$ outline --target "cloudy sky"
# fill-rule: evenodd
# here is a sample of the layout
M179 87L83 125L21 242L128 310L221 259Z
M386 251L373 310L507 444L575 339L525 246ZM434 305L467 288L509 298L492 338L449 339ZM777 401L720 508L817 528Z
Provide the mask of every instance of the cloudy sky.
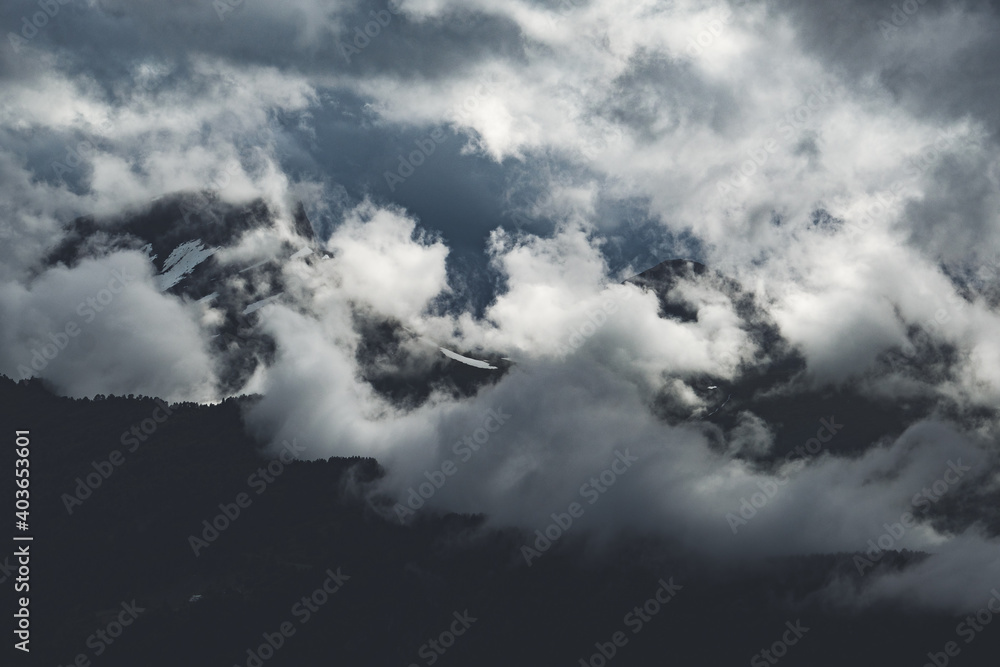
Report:
M1000 8L994 2L798 2L397 0L393 2L217 0L11 0L0 12L0 373L41 377L66 396L142 393L172 400L214 401L241 392L263 395L245 422L264 444L295 438L311 457L374 455L388 470L382 491L402 498L450 459L460 471L426 503L430 508L486 513L495 524L542 529L624 450L639 458L586 513L587 534L656 533L724 563L780 554L864 552L908 511L918 518L891 544L932 554L901 573L871 576L861 589L831 583L828 596L847 605L895 598L946 610L980 608L1000 579L997 454L1000 388L1000 182L997 69ZM274 296L252 322L273 343L238 388L224 382L223 303L186 295L184 270L211 257L220 292ZM220 237L214 210L266 205L251 227L168 257L121 233L124 225L172 198L196 196L214 202L195 216L187 242ZM473 357L507 360L472 396L437 388L416 404L391 400L370 381L375 374L412 379L446 363L439 346ZM690 259L710 268L679 280L668 298L693 316L667 318L657 294L622 280L668 259ZM784 361L794 360L796 370L726 404L724 393ZM483 428L490 409L510 415L466 461L456 444ZM396 331L394 354L366 355L372 330L382 323ZM734 522L744 498L779 488L745 525ZM247 269L279 258L280 289ZM822 446L786 463L785 453L815 437ZM64 262L55 251L70 239L83 250ZM79 217L94 222L84 238L70 233ZM314 233L294 223L300 206Z

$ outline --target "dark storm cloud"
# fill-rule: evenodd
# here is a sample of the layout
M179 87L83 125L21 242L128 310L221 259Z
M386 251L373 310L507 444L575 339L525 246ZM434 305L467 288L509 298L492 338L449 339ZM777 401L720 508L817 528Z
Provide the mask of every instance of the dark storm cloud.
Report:
M958 156L939 161L928 177L934 185L922 200L910 202L904 212L912 242L933 252L949 264L978 266L995 254L995 212L997 207L996 176L988 159Z
M897 106L926 121L945 125L972 119L988 130L982 147L987 154L995 153L1000 134L996 110L1000 100L1000 89L994 84L1000 59L1000 45L994 37L1000 22L997 3L912 0L906 4L872 1L798 3L785 1L773 3L773 18L789 18L794 22L801 47L820 56L830 68L856 84L872 78L882 86ZM912 219L911 242L950 263L976 255L980 243L996 244L995 217L988 211L995 189L995 175L989 162L961 156L936 166L930 176L931 201L913 202L906 215ZM943 232L944 226L958 233Z
M57 1L58 13L32 34L18 54L5 49L5 58L32 58L32 48L62 52L71 71L92 73L106 83L127 75L127 66L138 57L151 57L182 63L192 55L231 59L247 65L258 64L325 76L365 76L375 73L434 78L501 54L517 60L522 43L517 26L510 20L459 9L432 20L415 21L394 9L396 3L304 0L278 4L248 1L236 4L229 12L216 6L229 3L191 0L173 3L102 0L92 3L70 2L63 5ZM0 23L19 36L24 19L41 11L36 2L17 0L0 9Z
M663 54L640 52L634 55L627 70L614 81L607 97L601 105L607 115L632 129L642 141L650 141L662 134L675 132L696 118L719 133L739 132L739 102L726 86L711 83L698 76L689 64Z
M997 312L974 294L962 299L941 264L968 264L998 240L996 160L995 9L981 4L900 3L915 10L894 20L892 3L506 3L409 0L398 5L343 2L56 2L57 11L22 42L0 44L0 213L4 215L0 300L4 371L12 374L72 318L78 303L103 289L104 272L126 261L139 278L91 329L88 350L66 349L37 372L67 394L138 392L195 400L218 399L216 339L240 309L273 298L245 328L269 339L272 353L241 369L239 390L264 396L247 418L262 438L298 437L312 456L373 454L389 468L384 490L402 494L441 466L491 409L509 411L512 420L428 506L437 510L488 511L495 521L533 530L626 449L641 459L589 513L587 533L606 538L620 529L661 534L715 559L859 550L959 457L976 468L937 505L902 542L933 554L918 567L849 592L855 602L897 597L953 608L973 602L991 571L975 571L996 547L991 514L967 509L992 492L1000 379ZM247 225L207 235L223 298L215 302L157 289L163 261L115 246L126 221L156 209L154 197L201 191L213 202L248 208ZM394 402L369 379L437 373L444 348L515 362L476 391L431 384L415 404ZM690 271L658 293L619 283L628 269L679 255L710 264L712 272ZM100 228L77 263L49 264L74 218L89 214ZM738 532L726 517L787 473L787 480ZM0 7L0 25L16 33L38 3L14 2ZM793 465L786 454L818 438L823 419L844 429ZM907 166L943 134L955 140L912 175ZM382 355L363 340L374 331L393 341ZM301 249L309 254L259 270L251 268ZM300 203L320 237L301 234ZM906 406L884 408L886 395ZM208 212L195 223L218 224Z
M939 119L958 119L971 114L997 131L996 105L1000 98L995 86L986 84L995 78L999 45L992 39L1000 13L997 3L931 0L896 3L873 0L803 3L780 0L771 4L774 18L789 17L795 22L800 43L808 50L818 52L831 68L841 69L855 81L874 73L900 103L917 113Z

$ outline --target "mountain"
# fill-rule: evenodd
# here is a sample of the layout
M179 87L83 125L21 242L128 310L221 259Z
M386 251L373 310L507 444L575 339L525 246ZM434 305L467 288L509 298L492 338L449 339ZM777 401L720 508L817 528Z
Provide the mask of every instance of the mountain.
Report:
M119 218L98 221L91 217L74 219L61 243L49 253L41 268L77 265L82 259L97 257L114 250L129 249L144 252L157 270L160 289L189 302L198 302L221 314L222 320L212 325L212 352L218 367L219 395L233 395L243 390L259 368L274 361L275 344L262 325L266 304L287 302L285 269L308 274L328 258L301 204L295 208L291 229L279 230L276 215L261 199L239 207L216 200L210 193L177 193L156 199L146 210ZM494 366L499 372L488 375L439 355L437 362L408 373L387 374L378 360L396 358L400 368L411 368L404 343L419 338L396 321L355 309L353 326L362 332L357 358L368 382L383 396L402 407L423 403L434 389L444 387L457 396L469 395L480 385L498 380L511 365L498 354L466 351L470 356ZM232 251L254 236L267 238L274 249L269 253L254 252L253 259L242 262L218 262L219 251Z
M830 602L831 587L857 592L864 581L853 553L799 554L778 559L717 562L680 540L621 530L610 539L595 539L585 527L556 538L497 525L490 516L419 511L411 523L398 522L384 482L390 473L377 458L269 459L245 417L264 398L243 391L259 368L272 363L277 348L262 322L270 302L302 307L287 296L286 269L313 275L326 256L301 208L271 256L240 262L218 260L253 235L275 230L277 216L259 201L240 208L178 194L162 198L143 214L112 222L79 219L45 264L73 266L110 248L139 249L155 264L161 288L189 304L206 303L222 315L211 333L223 402L164 405L149 397L64 398L45 382L0 380L4 433L31 427L32 605L37 605L36 654L55 664L71 665L79 654L100 665L219 664L255 666L332 664L647 665L669 662L770 664L761 637L781 638L799 627L792 665L919 664L926 656L912 634L948 641L958 621L950 615L881 604L848 611ZM945 396L899 398L865 384L817 385L810 381L802 354L782 336L773 317L745 285L695 261L674 258L624 281L655 296L661 319L696 325L704 315L691 290L702 290L734 312L754 351L731 376L679 372L652 397L649 408L661 422L703 433L713 449L760 472L774 472L788 458L800 458L821 424L842 424L843 433L825 445L829 453L849 461L928 417L970 418ZM422 337L392 318L356 307L347 314L357 338L355 358L364 382L402 414L414 412L437 396L476 397L533 360L509 361L506 350L454 350ZM973 526L1000 535L998 492L957 488L924 515L939 530L957 533ZM894 350L879 357L915 382L949 372L948 350L914 335L914 353L901 358ZM867 573L899 571L923 561L926 554L888 549ZM981 664L997 651L1000 635L986 633L961 652L968 664ZM100 638L126 607L143 609L113 642ZM768 448L753 444L761 428L773 442ZM421 344L434 360L417 364ZM525 547L539 554L529 562Z
M71 664L81 653L95 665L258 665L254 652L287 622L294 631L263 665L386 664L461 664L535 666L601 664L591 656L615 649L614 665L649 665L672 661L724 664L744 663L764 649L760 637L780 639L788 623L807 629L788 664L841 665L919 664L924 657L912 634L949 639L957 621L946 614L917 613L887 605L846 614L821 603L815 593L833 578L858 579L850 554L792 557L726 571L693 556L678 544L629 536L604 551L594 553L581 534L571 535L527 567L519 549L538 537L489 527L482 516L424 513L411 525L402 526L379 510L393 501L370 493L382 470L372 458L267 463L241 425L240 410L254 398L231 399L217 405L174 404L163 422L131 453L122 444L130 430L165 408L155 400L141 397L60 398L39 383L0 380L4 433L31 423L32 516L32 661L16 664ZM65 499L83 479L100 473L116 448L125 458L69 514ZM196 557L190 538L207 534L204 520L223 527L221 503L231 511L240 492L252 499ZM983 664L1000 646L1000 635L988 632L962 651L967 664ZM331 577L339 575L343 584L306 616L302 603ZM143 610L117 637L98 635L122 614L123 604ZM438 639L467 611L468 630L441 654L428 642L449 645L452 638ZM893 551L874 567L897 569L920 555ZM666 605L647 602L665 594L661 582L680 587ZM272 465L272 481L261 486L260 470ZM616 648L609 643L620 629L627 643ZM12 497L12 476L5 476L5 493ZM794 612L785 605L788 599L800 600ZM14 448L6 449L11 470Z

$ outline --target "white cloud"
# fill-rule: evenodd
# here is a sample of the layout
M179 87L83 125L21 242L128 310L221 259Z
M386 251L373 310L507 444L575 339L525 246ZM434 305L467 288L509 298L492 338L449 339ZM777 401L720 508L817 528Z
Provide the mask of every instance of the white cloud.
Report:
M422 231L418 232L414 221L401 212L377 208L367 202L352 211L327 242L327 248L335 255L331 263L342 291L347 297L406 322L426 311L433 299L447 289L445 261L448 251L442 242L429 240Z

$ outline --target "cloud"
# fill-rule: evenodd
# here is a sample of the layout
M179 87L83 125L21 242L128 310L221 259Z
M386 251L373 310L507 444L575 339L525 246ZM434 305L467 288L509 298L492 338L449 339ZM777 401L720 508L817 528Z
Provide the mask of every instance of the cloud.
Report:
M151 272L148 258L137 252L116 252L95 260L85 259L71 269L58 265L38 275L27 286L5 283L0 300L4 337L2 372L18 379L31 376L45 378L62 394L78 397L100 394L161 396L171 400L211 400L215 395L213 361L207 349L205 333L198 327L193 310L161 292Z
M434 509L488 512L493 522L532 530L569 502L625 448L640 459L586 514L586 533L604 537L626 530L661 535L718 560L863 549L954 456L976 463L972 480L951 491L975 500L993 468L1000 386L996 271L997 132L994 94L997 11L986 5L922 5L902 21L881 3L622 2L554 3L408 0L398 3L242 2L219 14L212 4L113 1L68 4L17 51L7 42L0 52L0 337L0 371L19 378L23 366L68 394L141 393L186 400L216 400L237 386L263 394L246 419L263 441L297 437L311 456L374 455L388 468L383 491L404 495L442 465L494 409L513 416L427 503ZM977 603L995 536L937 505L900 544L933 554L915 567L828 592L866 603L900 597L947 608ZM819 454L786 469L800 397L820 400L835 393L863 403L891 395L910 410L902 427L888 418L875 437L853 440L848 429ZM170 251L206 237L216 301L194 302L195 273L162 292L154 279ZM156 218L175 195L188 202L197 192L212 204L165 227L180 239L154 261L130 220ZM621 279L675 254L696 259L709 270L681 272L659 294ZM738 535L724 517L784 471L790 478ZM107 290L114 270L137 276L88 322L78 308ZM499 366L463 384L440 347ZM250 352L218 342L226 327L269 340ZM36 4L16 1L0 8L0 23L17 27ZM59 254L83 222L94 226L78 257ZM418 148L422 157L402 184L385 178ZM788 416L765 418L754 402L788 399ZM225 381L237 355L247 356L246 377ZM427 385L417 401L396 400L414 382ZM314 239L297 216L299 204L311 217ZM60 347L72 320L82 331Z
M428 242L422 232L415 239L416 225L412 219L391 210L380 210L368 203L354 209L327 241L326 248L333 253L336 276L346 297L371 306L383 314L409 321L427 309L434 298L447 289L445 260L448 250L440 241Z

